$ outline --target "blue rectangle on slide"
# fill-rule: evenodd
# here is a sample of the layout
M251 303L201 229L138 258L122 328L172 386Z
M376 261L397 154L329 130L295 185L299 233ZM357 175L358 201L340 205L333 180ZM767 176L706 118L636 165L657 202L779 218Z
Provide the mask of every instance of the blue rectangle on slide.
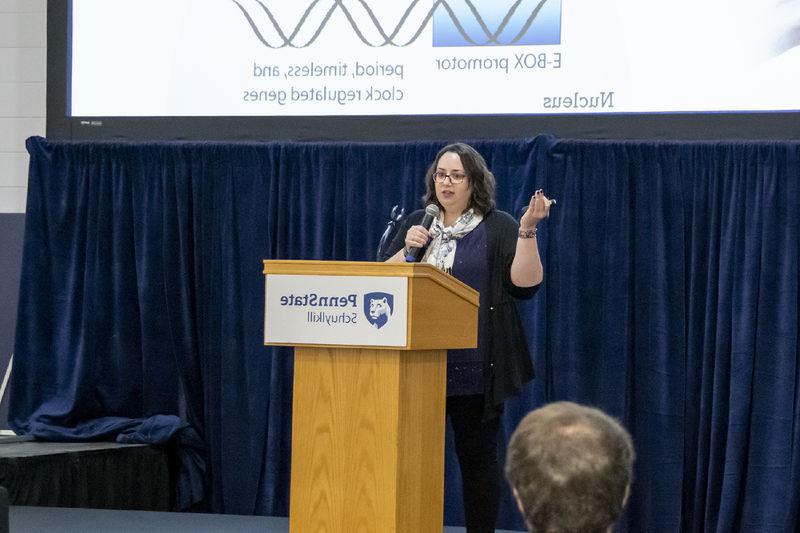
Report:
M562 0L445 0L437 6L433 19L433 47L486 46L552 45L561 43L561 8Z

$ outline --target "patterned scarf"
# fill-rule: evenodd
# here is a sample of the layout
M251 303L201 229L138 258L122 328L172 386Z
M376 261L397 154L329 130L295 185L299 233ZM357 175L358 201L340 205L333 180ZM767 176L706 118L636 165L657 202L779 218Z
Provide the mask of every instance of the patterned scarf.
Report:
M458 240L472 231L482 220L482 216L470 209L459 217L453 225L445 228L439 218L434 220L430 230L433 235L433 239L422 260L448 273L452 270Z

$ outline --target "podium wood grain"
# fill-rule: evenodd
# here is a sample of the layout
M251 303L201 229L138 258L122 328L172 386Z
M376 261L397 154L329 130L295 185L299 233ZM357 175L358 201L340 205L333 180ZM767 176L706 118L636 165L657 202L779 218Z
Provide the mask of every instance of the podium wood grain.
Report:
M421 350L415 351L306 347L297 346L295 350L290 518L290 530L294 533L409 533L440 532L442 528L446 358L445 350Z
M264 275L328 276L333 287L340 277L356 276L404 277L408 279L407 309L403 318L396 309L397 318L407 320L406 346L331 346L307 341L289 342L295 349L290 510L291 533L441 533L443 512L446 349L476 347L479 293L428 264L264 260Z

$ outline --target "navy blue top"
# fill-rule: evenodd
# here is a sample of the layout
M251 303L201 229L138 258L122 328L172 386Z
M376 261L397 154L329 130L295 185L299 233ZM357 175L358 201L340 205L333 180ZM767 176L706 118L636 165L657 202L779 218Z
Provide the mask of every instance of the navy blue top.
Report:
M477 349L448 349L447 362L447 396L478 394L484 394L484 373L488 349L487 320L485 296L488 288L489 276L487 265L487 234L486 225L482 222L458 241L451 275L468 285L480 293L478 316L478 338Z
M480 320L479 333L484 338L480 342L487 352L484 378L485 408L484 418L488 420L500 414L506 399L521 390L523 386L535 376L533 365L523 325L514 300L532 298L541 285L522 287L514 285L510 278L510 269L516 250L518 230L518 221L506 212L494 209L485 214L481 226L485 227L487 245L486 252L486 291L480 291L480 303L479 314ZM405 217L390 246L381 256L381 260L386 260L402 249L408 228L415 224L419 224L425 214L425 210L419 209Z

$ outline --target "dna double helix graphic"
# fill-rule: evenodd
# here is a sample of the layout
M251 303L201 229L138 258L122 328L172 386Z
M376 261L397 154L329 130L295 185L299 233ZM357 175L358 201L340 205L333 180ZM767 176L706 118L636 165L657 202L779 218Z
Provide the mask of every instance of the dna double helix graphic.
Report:
M474 46L511 45L518 44L527 33L547 2L552 0L539 0L534 6L517 32L504 42L500 42L501 36L515 17L526 16L523 12L517 13L524 0L515 1L494 31L491 30L475 5L471 0L436 0L425 15L420 25L409 39L400 40L399 35L415 11L425 9L420 0L413 0L403 14L398 24L390 32L384 28L369 5L365 0L353 0L348 2L352 7L348 8L345 0L313 0L291 32L284 31L272 10L261 0L255 0L263 13L252 13L238 0L231 0L240 10L255 35L264 46L272 49L285 48L305 48L311 46L323 31L334 13L338 11L342 13L360 41L370 47L405 47L415 42L426 28L438 10L442 10L447 16L465 44ZM477 40L470 35L465 28L466 24L460 20L451 2L463 2L469 13L475 19L467 22L477 24L485 39ZM326 10L324 17L310 38L298 43L299 37L315 9ZM377 42L371 42L359 26L354 17L353 12L365 13L367 19L381 37ZM256 18L263 18L264 14L277 35L277 42L270 42L256 23Z

